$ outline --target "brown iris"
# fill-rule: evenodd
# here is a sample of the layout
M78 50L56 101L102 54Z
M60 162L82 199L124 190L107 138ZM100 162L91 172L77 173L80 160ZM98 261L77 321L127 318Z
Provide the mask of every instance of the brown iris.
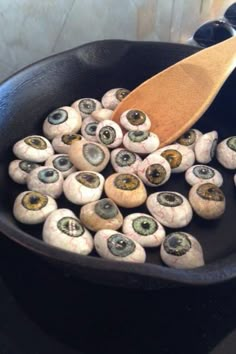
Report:
M129 122L131 124L135 126L141 125L142 124L146 121L146 117L145 113L139 110L130 110L126 115L127 119Z
M223 201L225 198L223 192L215 185L211 183L205 183L198 187L197 192L197 193L201 198L212 201Z
M62 140L64 144L69 145L70 145L74 142L76 141L80 141L82 138L82 136L78 134L66 134L62 136L61 140Z
M100 180L98 176L94 173L90 172L82 172L76 175L76 180L85 186L89 188L97 188L100 184Z
M192 145L195 142L196 138L196 134L194 130L190 129L190 130L183 134L177 141L179 144L186 146Z
M134 190L138 188L140 184L139 179L135 176L131 174L121 174L117 176L114 181L114 185L119 189L126 190L130 190L130 191Z
M129 90L121 88L120 90L119 88L116 92L116 98L120 101L122 101L130 92Z
M169 162L171 169L177 168L181 163L182 159L182 157L181 153L176 150L172 149L169 149L162 152L161 155L163 157Z
M41 209L45 207L47 205L48 201L48 197L38 192L33 192L33 191L25 194L22 200L22 205L27 209L32 211L36 211Z
M28 145L34 148L39 150L43 150L47 148L47 144L41 137L35 136L30 136L32 137L28 137L24 139L24 142Z
M149 166L146 171L146 176L147 180L153 184L155 184L157 185L161 183L165 179L166 175L166 171L164 167L160 164L153 164Z

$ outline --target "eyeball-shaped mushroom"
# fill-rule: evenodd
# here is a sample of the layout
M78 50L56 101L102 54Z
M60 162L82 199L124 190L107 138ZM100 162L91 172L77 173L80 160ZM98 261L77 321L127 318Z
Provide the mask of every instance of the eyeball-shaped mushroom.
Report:
M197 183L207 182L212 183L219 187L223 184L223 178L220 172L213 168L205 165L194 165L187 170L185 174L185 178L188 184L192 186Z
M126 149L122 148L118 148L111 151L111 163L113 168L116 172L127 173L136 173L138 168L139 163L142 161L141 157L137 154Z
M78 112L81 114L82 119L92 114L93 111L101 109L102 107L101 103L97 100L93 98L84 98L77 100L70 106L73 108Z
M89 141L97 142L98 141L96 136L96 132L98 124L98 123L93 117L89 116L88 116L83 120L81 128L81 133L84 138Z
M50 196L56 199L57 198L62 194L63 188L63 182L64 180L62 175L61 172L54 168L45 166L43 166L35 169L28 174L27 179L27 186L29 190L31 190L39 192Z
M120 127L116 122L109 120L104 120L98 124L96 132L96 135L98 142L110 148L115 148L121 145L123 139L123 135L122 131Z
M220 217L224 213L225 209L225 197L221 189L215 185L211 183L200 183L195 185L190 189L189 196L189 200L191 204L194 211L201 217L205 219L216 219Z
M48 140L42 136L32 135L20 140L14 144L13 148L13 152L16 156L18 159L31 161L34 162L43 162L47 160L50 156L54 154L54 152L52 146Z
M155 247L159 246L162 242L165 236L165 231L162 225L150 215L142 213L135 213L127 216L124 219L122 231L125 235L134 240L140 244L144 247Z
M68 251L77 253L83 255L88 255L92 251L93 247L93 239L89 231L82 225L80 221L71 210L67 209L58 209L50 214L47 218L44 224L43 229L43 240L47 243L51 245Z
M45 162L45 166L50 166L60 171L63 177L65 178L72 173L73 173L77 170L76 169L73 165L69 159L69 156L65 154L56 154L52 156Z
M69 157L71 161L78 170L88 170L92 171L101 172L107 165L110 159L110 153L107 147L99 143L83 141L79 141L72 144L69 152Z
M210 162L213 158L214 157L218 139L218 134L216 131L212 131L201 136L197 141L194 148L195 152L196 159L199 163L206 164Z
M151 122L147 114L144 112L140 110L136 109L129 109L122 113L121 117L120 118L120 124L127 130L137 131L136 130L146 131L150 130L151 126Z
M217 159L221 165L228 169L236 169L236 136L232 136L220 142L217 147L216 154Z
M111 175L106 179L104 189L105 187L105 192L107 196L113 200L116 204L122 207L129 208L136 207L142 205L145 201L147 197L147 193L145 187L143 183L139 177L133 174L129 173L116 173Z
M146 259L146 254L144 248L140 244L126 236L113 230L108 230L104 229L99 231L95 235L94 240L95 248L98 254L102 257L111 260L126 262L140 263L144 263Z
M191 206L186 198L182 195L180 193L168 191L164 191L151 194L147 199L147 207L149 211L153 216L157 220L162 224L168 227L173 228L178 228L183 227L189 224L192 218L193 213Z
M88 229L92 231L96 231L104 229L110 229L115 230L119 229L122 225L123 221L123 217L119 209L115 203L109 198L105 198L100 200L86 204L80 210L80 217L81 221Z
M78 134L59 134L61 135L57 135L52 141L52 145L55 151L59 153L66 154L68 154L70 147L74 142L79 141L85 141L84 137L82 135Z
M76 172L68 176L65 180L63 186L64 193L67 199L73 203L79 205L81 205L98 200L102 194L104 182L104 177L100 174L96 172L84 171Z
M110 120L112 119L113 111L113 110L105 108L103 108L92 112L91 116L97 121L100 122L106 120Z
M48 215L57 209L57 204L55 200L51 197L35 191L26 191L19 194L16 199L14 203L13 212L14 217L20 222L26 224L37 224L41 223L45 221Z
M165 237L164 241L161 246L161 258L164 263L170 267L181 269L187 269L199 267L204 265L204 261L202 248L200 244L195 237L185 232L174 232L169 234Z
M43 124L43 130L44 134L47 138L51 140L56 136L60 134L71 134L75 133L80 129L82 120L79 112L77 112L74 108L65 106L55 110L48 115Z
M144 154L148 154L153 152L158 148L160 143L159 139L157 135L151 132L143 131L129 131L124 135L123 142L124 146L129 150L136 153Z
M39 164L30 161L22 160L13 160L9 165L8 171L9 175L14 182L21 184L26 184L26 179L29 173L34 169L40 166Z
M173 144L164 147L156 151L155 154L159 154L160 155L166 159L170 165L171 169L171 172L176 173L184 172L185 171L194 164L195 158L194 152L190 149L186 147L179 144Z
M236 173L233 178L234 182L235 187L236 185Z
M180 137L176 142L181 145L185 146L189 148L194 149L194 147L198 139L203 135L199 130L195 129L190 129L181 136Z
M149 186L154 187L162 185L167 182L167 181L170 177L171 173L171 169L169 164L165 158L161 156L154 153L149 155L143 160L143 161L139 163L137 171L138 176L140 177L145 184Z
M130 91L124 88L115 88L106 92L103 96L101 101L104 108L111 109L109 110L114 110L118 105L130 92Z

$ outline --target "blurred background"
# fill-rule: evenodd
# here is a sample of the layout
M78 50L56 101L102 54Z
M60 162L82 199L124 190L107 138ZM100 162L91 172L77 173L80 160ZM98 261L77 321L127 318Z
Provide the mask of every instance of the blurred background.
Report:
M0 81L16 71L29 64L52 54L69 49L87 42L102 39L121 39L165 41L185 43L202 22L222 17L224 12L234 1L228 0L109 0L43 0L39 1L29 0L0 0Z

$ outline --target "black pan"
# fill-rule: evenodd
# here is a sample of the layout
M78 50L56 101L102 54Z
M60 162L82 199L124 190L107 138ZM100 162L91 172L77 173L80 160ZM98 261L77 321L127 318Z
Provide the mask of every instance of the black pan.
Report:
M191 270L177 270L168 268L161 263L158 249L147 250L147 264L136 264L113 262L98 258L95 253L90 256L81 256L52 247L42 242L41 237L41 226L23 226L15 221L12 215L12 205L17 194L26 189L11 182L7 174L7 167L10 160L14 158L11 151L12 145L18 140L30 134L41 133L42 122L49 112L58 107L65 105L69 105L78 98L87 97L101 98L105 91L115 87L124 87L131 90L143 81L169 66L199 50L194 47L178 44L110 40L90 43L64 53L56 55L32 65L21 71L3 83L0 87L0 129L1 133L0 146L0 187L1 191L0 206L0 231L13 240L32 251L84 278L97 282L126 287L136 287L144 289L153 289L165 286L181 285L185 284L194 285L205 285L223 282L236 277L236 248L235 225L236 205L232 171L227 171L220 167L216 161L211 164L222 172L224 179L223 189L226 196L227 204L226 212L220 220L212 221L205 221L195 216L191 224L184 229L192 234L201 242L204 252L206 266ZM234 72L227 81L213 104L198 124L198 128L205 132L215 129L220 133L220 139L236 134L235 105L236 74ZM165 190L176 190L187 196L189 188L185 182L183 175L173 175L170 181L164 186ZM64 206L68 205L64 199L59 202ZM111 168L105 172L111 173ZM79 208L73 208L77 213Z

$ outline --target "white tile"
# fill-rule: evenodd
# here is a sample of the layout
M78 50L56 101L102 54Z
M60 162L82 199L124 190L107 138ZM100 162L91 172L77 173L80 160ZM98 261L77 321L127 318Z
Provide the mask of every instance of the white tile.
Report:
M101 39L136 39L136 9L135 5L132 1L102 0L104 1L88 0L76 0L67 19L63 30L59 38L55 48L55 52L75 47L83 43Z
M3 44L0 48L0 58L8 58L12 66L17 67L21 67L50 54L51 50L60 31L67 15L70 10L74 0L52 0L48 1L16 0L0 0L0 32L2 35Z

